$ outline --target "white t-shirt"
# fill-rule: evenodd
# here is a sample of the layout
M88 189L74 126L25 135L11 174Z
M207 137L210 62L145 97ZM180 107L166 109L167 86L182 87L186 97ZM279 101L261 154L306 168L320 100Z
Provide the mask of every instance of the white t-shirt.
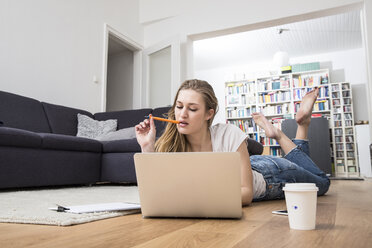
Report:
M240 145L247 139L247 135L241 130L237 126L230 124L217 124L210 127L211 138L212 146L214 152L236 152ZM253 194L254 194L253 198L255 199L263 195L266 191L266 183L264 179L262 174L252 169L253 179Z

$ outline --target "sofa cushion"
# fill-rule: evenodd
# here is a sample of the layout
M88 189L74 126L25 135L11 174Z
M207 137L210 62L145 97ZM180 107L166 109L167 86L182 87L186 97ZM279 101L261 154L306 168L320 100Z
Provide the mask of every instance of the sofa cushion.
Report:
M135 138L133 139L118 140L110 141L103 141L101 142L103 146L103 152L106 153L114 153L137 152L141 152L141 148L136 139Z
M112 119L104 121L98 121L91 118L85 115L79 114L78 115L78 128L77 135L75 136L89 138L98 140L98 138L111 132L112 132L116 131L117 127L117 120Z
M5 126L36 132L51 132L44 110L41 103L34 99L6 92L0 91L0 117Z
M51 128L51 132L56 134L60 134L71 135L76 136L78 123L77 118L78 113L86 115L93 118L93 115L89 112L84 110L67 107L48 103L42 102L45 112Z
M133 127L128 127L130 128L125 128L112 132L97 137L97 140L104 141L109 141L125 139L131 139L136 138L135 128Z
M152 115L154 116L163 118L167 118L167 114L171 107L162 107L160 108L156 108L152 111ZM156 137L160 137L162 134L165 128L168 123L169 122L155 121L156 131L157 129L156 136Z
M102 152L102 144L98 141L91 139L77 137L68 135L41 133L40 135L42 138L42 148L47 149L74 151L97 152Z
M30 148L37 148L41 147L42 141L41 137L36 133L20 129L4 127L0 127L0 145L3 146L27 147Z
M96 120L100 120L117 119L118 121L118 129L133 127L145 119L145 116L147 116L151 113L152 109L138 109L136 110L128 110L109 112L103 112L94 114L94 116Z

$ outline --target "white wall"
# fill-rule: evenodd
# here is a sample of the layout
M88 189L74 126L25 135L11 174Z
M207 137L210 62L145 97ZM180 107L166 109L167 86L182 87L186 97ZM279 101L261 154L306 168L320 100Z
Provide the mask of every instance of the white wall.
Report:
M84 109L93 112L100 111L102 85L104 24L106 23L138 43L143 45L143 29L139 22L139 0L38 0L0 0L0 90L11 92L35 98L39 100ZM99 84L93 83L93 76L97 77Z
M110 111L127 110L133 109L133 52L127 49L122 52L113 55L109 55L108 59L107 76L107 98L106 111Z
M354 97L354 110L355 120L368 120L368 114L365 110L366 97L363 93L363 88L365 89L367 78L364 48L338 52L312 55L304 57L290 58L290 64L313 62L320 62L322 70L326 68L330 69L330 76L331 82L335 82L346 81L352 83L352 89L357 88L353 95ZM229 80L250 79L261 76L268 75L270 70L272 67L272 61L250 64L243 64L239 66L214 68L214 69L199 71L195 71L195 78L206 80L213 86L219 102L219 111L215 119L215 123L225 123L225 114L224 83ZM355 97L355 93L359 94Z

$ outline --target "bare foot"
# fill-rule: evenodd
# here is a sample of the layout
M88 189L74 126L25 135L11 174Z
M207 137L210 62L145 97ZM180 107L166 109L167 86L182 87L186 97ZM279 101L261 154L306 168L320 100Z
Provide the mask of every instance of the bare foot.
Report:
M272 125L272 123L267 120L265 116L261 113L255 112L257 113L252 113L252 116L256 124L263 129L264 129L266 137L277 139L281 137L279 137L280 135L279 130Z
M296 122L300 125L308 125L310 124L312 111L314 104L319 94L319 88L316 88L306 93L302 100L301 105L300 103L300 108L296 115Z

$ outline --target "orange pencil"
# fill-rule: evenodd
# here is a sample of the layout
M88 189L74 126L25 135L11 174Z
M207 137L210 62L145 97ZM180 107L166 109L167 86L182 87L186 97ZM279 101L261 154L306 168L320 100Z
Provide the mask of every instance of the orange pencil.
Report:
M151 114L147 117L152 118L155 120L174 123L176 124L179 124L180 122L180 121L168 119L158 117L152 116Z

